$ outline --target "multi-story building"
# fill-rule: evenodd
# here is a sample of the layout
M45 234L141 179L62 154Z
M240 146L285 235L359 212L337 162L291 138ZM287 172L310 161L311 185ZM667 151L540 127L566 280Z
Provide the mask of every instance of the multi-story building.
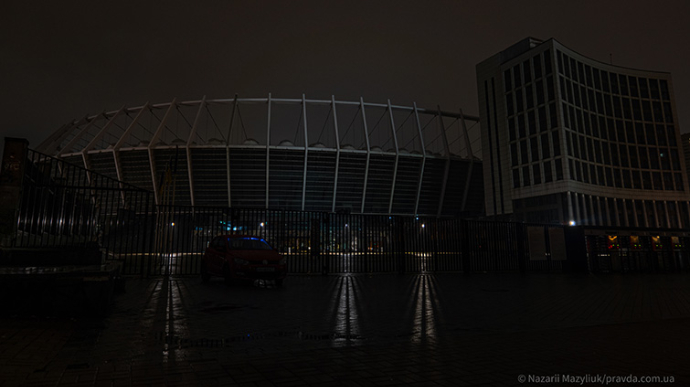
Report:
M690 227L688 184L670 73L647 71L616 66L585 57L552 39L545 41L527 38L476 65L484 161L485 203L487 215L524 221L626 227L667 228Z

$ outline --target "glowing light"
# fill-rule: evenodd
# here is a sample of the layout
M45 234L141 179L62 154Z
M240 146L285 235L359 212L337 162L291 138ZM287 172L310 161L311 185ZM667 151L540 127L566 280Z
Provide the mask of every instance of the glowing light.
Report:
M425 228L425 224L424 223L420 226L423 228Z
M265 223L264 225L264 222L261 222L260 225L260 227L264 227Z
M173 222L172 221L171 226L175 226L175 223Z
M570 226L575 226L576 224L577 223L573 220L570 220L569 223Z

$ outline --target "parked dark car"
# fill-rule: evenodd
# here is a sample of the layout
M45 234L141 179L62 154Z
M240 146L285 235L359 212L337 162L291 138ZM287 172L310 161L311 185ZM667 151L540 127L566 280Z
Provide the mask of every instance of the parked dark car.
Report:
M206 249L201 264L202 281L210 281L211 276L217 276L224 277L226 282L230 284L237 280L248 280L259 279L274 280L277 287L281 286L287 273L286 258L281 255L262 238L249 235L223 235L214 238Z

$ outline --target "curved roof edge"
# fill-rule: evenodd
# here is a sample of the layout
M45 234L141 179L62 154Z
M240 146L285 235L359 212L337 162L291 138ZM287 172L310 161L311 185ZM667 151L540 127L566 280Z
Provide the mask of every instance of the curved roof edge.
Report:
M661 74L670 75L671 73L667 71L650 70L616 65L610 63L606 63L583 54L563 44L559 41L554 38L550 38L542 43L552 42L556 43L559 47L559 48L567 50L581 57L597 63L603 66L607 67L611 69L615 69L630 70L640 72Z

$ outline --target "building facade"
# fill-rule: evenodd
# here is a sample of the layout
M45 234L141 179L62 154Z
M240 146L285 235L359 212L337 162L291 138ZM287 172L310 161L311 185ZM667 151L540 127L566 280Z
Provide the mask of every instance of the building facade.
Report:
M484 161L485 205L488 216L531 222L623 227L682 228L690 226L689 195L688 184L670 73L625 68L603 63L584 56L551 39L546 41L527 38L476 65Z

